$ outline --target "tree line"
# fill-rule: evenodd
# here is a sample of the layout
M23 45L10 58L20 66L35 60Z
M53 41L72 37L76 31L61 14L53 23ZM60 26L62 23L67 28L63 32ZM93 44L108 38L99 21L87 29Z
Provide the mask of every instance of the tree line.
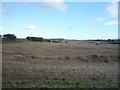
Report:
M50 39L45 39L41 37L26 37L25 39L29 41L33 41L44 42L51 42L58 43L62 40L66 40L62 38ZM3 35L4 36L0 35L0 39L2 39L4 41L16 41L17 37L15 34L5 34ZM119 41L120 43L120 39L112 39L104 40L99 39L95 40L91 40L94 41L104 41L111 42L116 41L114 42Z
M41 37L26 37L25 39L29 41L33 41L44 42L53 42L58 43L62 40L65 40L61 38L55 39L45 39ZM17 40L17 36L14 34L5 34L2 36L1 34L0 37L3 41L16 41Z

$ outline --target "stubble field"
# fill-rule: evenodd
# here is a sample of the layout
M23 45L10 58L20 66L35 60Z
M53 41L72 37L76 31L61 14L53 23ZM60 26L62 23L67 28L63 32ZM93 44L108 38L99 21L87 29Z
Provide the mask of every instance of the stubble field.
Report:
M109 44L105 42L100 42L100 45L96 45L96 41L68 41L66 44L65 41L64 41L60 43L42 42L31 42L25 41L27 42L13 43L6 43L2 44L2 82L3 88L39 88L43 87L52 88L58 87L59 88L94 88L92 87L101 88L107 88L111 87L116 88L118 87L118 45L116 44Z

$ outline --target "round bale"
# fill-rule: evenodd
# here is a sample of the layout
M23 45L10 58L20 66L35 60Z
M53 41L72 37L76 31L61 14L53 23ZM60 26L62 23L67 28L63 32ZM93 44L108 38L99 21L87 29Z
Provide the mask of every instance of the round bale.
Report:
M100 42L96 42L96 45L100 45Z

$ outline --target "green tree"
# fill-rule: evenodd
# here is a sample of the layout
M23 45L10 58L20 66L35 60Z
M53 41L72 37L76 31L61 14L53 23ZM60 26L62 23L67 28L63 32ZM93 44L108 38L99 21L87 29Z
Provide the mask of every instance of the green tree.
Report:
M108 41L111 41L111 39L108 39Z
M16 36L13 34L7 34L3 35L3 37L4 40L12 41L16 40Z
M1 40L2 36L0 33L0 38Z
M34 41L38 41L43 42L45 40L41 37L26 37L27 40Z

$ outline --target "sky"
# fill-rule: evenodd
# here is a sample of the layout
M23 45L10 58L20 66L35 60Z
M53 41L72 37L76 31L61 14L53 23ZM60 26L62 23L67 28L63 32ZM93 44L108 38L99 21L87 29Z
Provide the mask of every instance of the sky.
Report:
M31 36L47 38L57 38L74 39L78 40L95 39L117 39L118 37L118 3L116 2L65 2L62 0L58 0L61 2L1 2L0 5L0 32L1 35L8 34L14 34L19 38L26 38L27 36Z

